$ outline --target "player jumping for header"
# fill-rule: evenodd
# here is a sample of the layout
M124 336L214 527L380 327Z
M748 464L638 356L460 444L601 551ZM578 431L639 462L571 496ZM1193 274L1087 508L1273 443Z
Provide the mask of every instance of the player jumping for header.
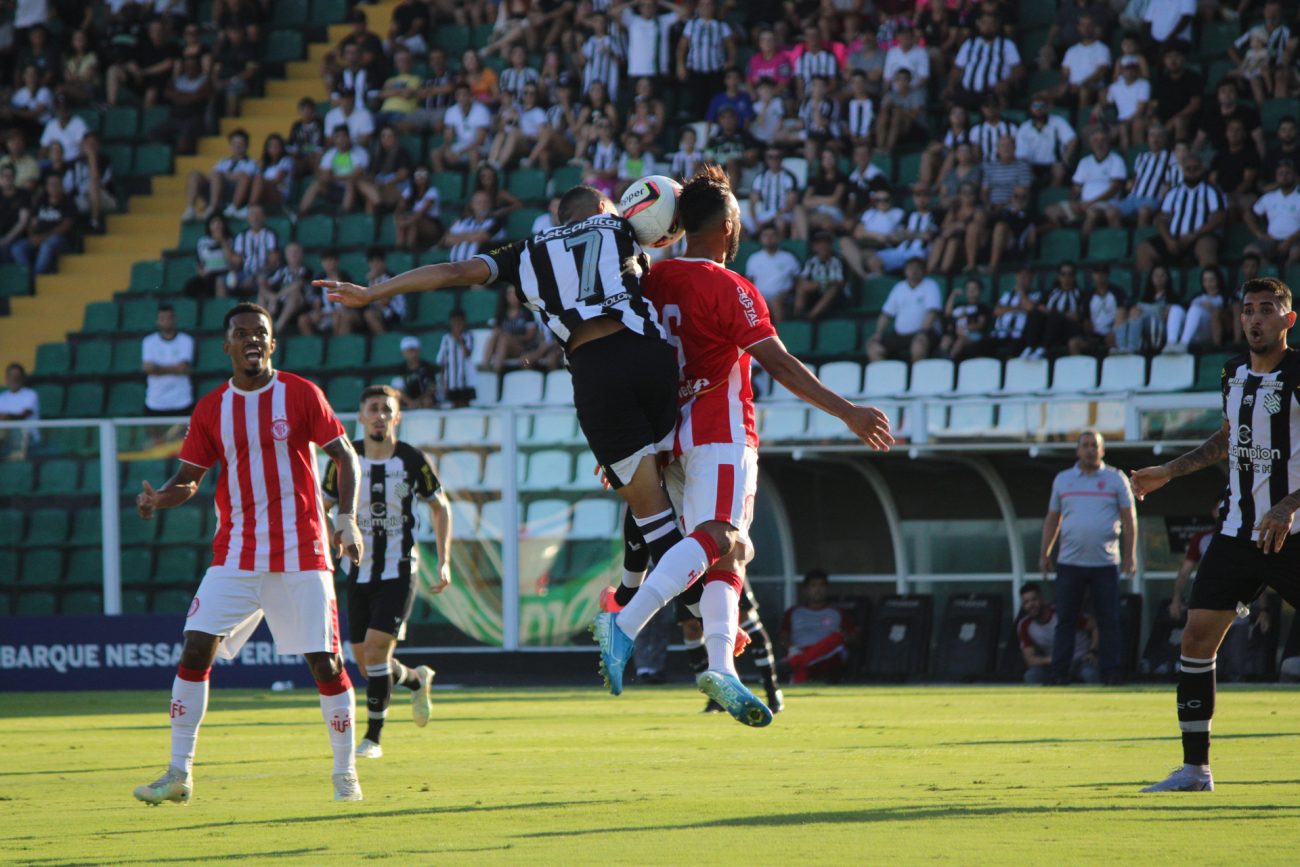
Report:
M646 295L656 306L678 352L682 372L681 403L673 451L678 458L665 473L668 486L681 489L683 522L690 535L664 555L623 611L597 615L595 630L610 691L619 695L635 637L652 617L702 575L704 583L699 603L709 667L698 678L699 688L740 722L753 726L768 725L773 713L739 681L732 654L738 626L738 599L744 585L744 570L754 551L748 535L757 483L757 438L750 374L751 356L797 397L839 418L869 447L885 451L893 441L885 414L874 408L855 405L826 388L803 364L786 350L771 323L764 298L749 281L724 267L736 257L743 230L739 207L723 169L707 165L682 188L678 214L687 239L686 257L656 263L645 283Z
M156 491L146 480L136 502L140 518L149 520L158 510L178 507L194 496L204 475L220 461L215 503L218 517L211 564L197 590L185 622L184 643L170 701L171 759L167 772L154 783L134 789L135 798L155 806L165 801L188 803L192 794L192 767L198 730L207 709L210 671L216 657L234 658L265 615L280 654L304 654L320 691L320 703L334 756L333 779L336 800L362 800L353 754L354 692L342 660L330 547L342 550L355 564L363 556L363 541L355 519L359 462L345 432L318 386L300 377L271 369L276 344L268 310L243 302L225 314L225 350L232 363L232 379L203 397L194 409L175 475ZM337 467L339 513L331 541L326 535L313 444L322 446Z

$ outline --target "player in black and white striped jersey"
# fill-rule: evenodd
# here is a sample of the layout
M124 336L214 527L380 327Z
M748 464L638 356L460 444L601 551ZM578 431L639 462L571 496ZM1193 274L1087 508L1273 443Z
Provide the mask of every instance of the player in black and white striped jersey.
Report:
M1230 359L1221 371L1223 426L1199 447L1163 465L1132 472L1133 490L1139 501L1176 478L1228 460L1227 508L1221 515L1222 524L1207 549L1192 590L1187 622L1182 634L1177 696L1178 723L1182 732L1184 764L1163 781L1142 791L1198 791L1214 789L1209 764L1210 729L1214 710L1216 653L1240 607L1253 601L1267 585L1293 606L1300 606L1300 542L1293 541L1300 528L1294 521L1300 500L1300 351L1287 346L1287 332L1296 322L1291 289L1277 278L1249 279L1241 288L1241 320L1249 352Z
M353 446L361 460L357 510L358 524L366 539L362 559L351 566L347 581L348 635L358 664L367 678L368 728L356 751L359 757L378 758L383 754L380 739L395 683L412 691L414 720L418 727L427 724L430 712L430 687L435 672L427 666L409 669L393 656L396 644L402 640L420 584L420 550L415 538L417 498L430 506L438 563L427 589L438 594L450 585L449 551L452 529L451 507L427 455L396 437L401 417L399 392L390 386L372 385L363 390L358 420L365 433ZM327 513L340 498L336 465L330 464L321 487Z

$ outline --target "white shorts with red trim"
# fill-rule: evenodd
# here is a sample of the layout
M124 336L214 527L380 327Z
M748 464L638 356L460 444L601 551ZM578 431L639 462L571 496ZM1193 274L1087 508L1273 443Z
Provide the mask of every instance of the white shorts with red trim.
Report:
M756 450L742 443L717 443L695 446L686 450L664 470L665 484L674 508L687 535L704 522L716 520L727 523L739 530L741 543L747 550L746 562L753 557L753 546L749 537L758 479L758 456Z
M255 572L215 565L207 570L192 601L184 629L224 637L218 648L218 657L233 659L265 616L280 655L294 655L315 652L340 652L340 643L337 607L332 574L326 571Z

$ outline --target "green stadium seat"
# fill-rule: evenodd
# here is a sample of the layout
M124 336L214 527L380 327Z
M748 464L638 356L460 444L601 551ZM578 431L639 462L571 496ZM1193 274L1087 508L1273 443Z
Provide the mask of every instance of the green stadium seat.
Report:
M366 339L364 335L351 334L331 337L327 349L324 368L331 371L356 371L364 367L366 354Z
M1221 387L1221 375L1224 364L1233 356L1229 353L1207 353L1199 359L1194 390L1199 391L1218 391Z
M156 488L160 487L170 476L167 466L167 461L160 459L147 459L141 460L126 461L121 493L127 497L133 497L142 490L142 481L148 481Z
M1059 84L1060 78L1059 70L1054 69L1050 70L1035 70L1030 73L1028 81L1028 92L1032 95L1054 88Z
M342 274L349 275L355 280L365 283L365 276L368 272L368 264L365 254L359 251L343 253L339 256L339 269Z
M153 573L152 567L153 561L153 548L138 546L134 546L121 549L120 558L120 566L121 578L124 583L139 583L151 580Z
M102 126L102 115L93 109L89 108L75 109L73 114L82 119L86 126L87 131L100 134Z
M158 302L151 298L137 298L120 302L121 312L121 332L132 334L150 333L156 329ZM140 347L137 340L136 347L136 369L138 369L140 360ZM115 345L115 357L117 348Z
M371 342L370 355L370 368L394 369L401 365L403 361L400 348L400 343L404 335L397 333L387 333L373 337ZM434 296L444 293L433 293Z
M80 547L72 549L68 557L65 578L65 583L75 585L84 585L88 584L101 585L103 580L103 556L101 548Z
M183 614L187 611L193 599L193 593L185 590L166 590L154 594L151 609L151 613Z
M225 355L224 345L214 339L203 341L199 344L195 368L196 372L206 373L229 372L231 363L229 356Z
M1216 21L1201 24L1197 55L1208 60L1220 58L1226 55L1228 50L1240 34L1240 27L1237 21Z
M473 47L477 48L481 48L487 45L491 38L494 25L490 24L473 25L471 36Z
M332 217L324 215L314 215L302 218L299 222L297 229L296 239L303 247L313 249L320 249L328 247L334 243L335 231L335 223Z
M922 152L904 154L899 157L897 169L897 181L900 186L909 187L918 181L922 159Z
M102 481L101 470L97 456L92 458L81 461L79 494L97 496L101 493ZM97 436L99 431L91 429L90 432Z
M145 383L131 381L114 383L110 388L105 409L105 415L112 418L124 418L141 416L145 410Z
M1128 256L1129 230L1121 227L1113 228L1106 227L1094 230L1089 237L1087 261L1092 262L1117 262L1125 260Z
M36 391L41 409L42 418L57 418L61 416L63 408L65 391L64 386L57 384L34 385L34 391Z
M337 231L336 244L340 247L366 247L374 243L376 231L374 216L367 214L350 214L339 218L337 222ZM364 270L359 274L353 275L359 277L364 274Z
M434 172L431 178L431 184L438 189L441 201L444 206L455 206L464 201L464 175L459 172Z
M858 338L858 324L855 320L845 319L830 319L819 323L816 330L815 354L824 356L854 354L860 349Z
M802 263L807 259L809 254L808 241L800 239L786 239L780 242L780 247L790 252Z
M1132 237L1132 246L1135 251L1142 242L1149 238L1155 237L1158 233L1157 229L1153 226L1147 226L1143 227L1137 227L1133 230Z
M424 134L404 134L399 136L399 145L407 154L415 165L420 165L424 163L428 153L426 146Z
M305 0L278 0L272 5L272 15L269 26L272 31L281 30L304 29L309 20L309 3Z
M532 208L524 208L508 214L506 228L507 237L513 240L523 239L531 236L531 228L537 217L546 212L544 210Z
M134 175L134 150L132 145L124 143L110 143L104 145L102 149L105 156L111 165L115 174L124 177L128 177Z
M781 323L777 328L778 335L788 351L793 355L798 356L808 355L811 351L813 346L812 324L805 321L787 321Z
M72 418L97 418L102 415L104 404L104 388L99 382L77 382L68 387L66 398L65 417ZM108 369L107 358L102 369Z
M440 264L450 261L450 249L439 246L435 246L430 248L418 256L418 265Z
M122 613L127 614L143 614L148 612L148 593L143 591L135 590L122 590L121 595Z
M90 334L112 334L118 329L118 307L116 303L110 302L92 302L84 306L82 332Z
M20 265L10 263L0 265L0 296L12 297L29 295L31 287L31 275L29 270Z
M141 544L152 543L157 533L158 521L141 519L132 511L124 509L120 514L119 533L119 541L123 544ZM124 487L122 493L126 496L134 497L141 489L138 483L135 488L128 492Z
M76 459L56 459L43 462L39 467L38 480L34 493L41 495L63 495L75 493L78 487L79 463Z
M137 147L134 158L134 171L135 175L149 176L166 175L171 173L173 169L173 156L171 147L165 144L150 143L141 145Z
M57 606L57 601L54 593L42 591L25 591L17 595L17 601L14 608L15 614L21 616L40 616L55 615Z
M1065 261L1079 262L1080 256L1080 235L1077 230L1059 229L1046 233L1042 238L1040 245L1039 260L1041 264L1054 266Z
M507 190L525 202L540 201L546 199L546 188L547 180L546 173L539 169L519 169L510 173L507 180Z
M154 583L190 585L200 576L200 562L198 549L191 545L159 548L157 552L156 565L153 573Z
M181 222L176 249L192 257L195 252L198 241L206 234L203 222L196 220Z
M58 376L63 376L71 373L71 347L65 343L47 343L38 345L36 359L36 375L43 377Z
M73 515L72 538L81 544L98 544L102 538L102 523L100 509L94 507L78 509ZM86 466L86 472L94 472L98 468L91 465Z
M413 254L405 251L392 251L387 254L385 260L386 268L390 274L396 275L415 268L415 259ZM383 245L382 238L379 244Z
M1230 59L1224 58L1211 62L1205 77L1206 85L1204 94L1207 99L1213 99L1217 85L1230 73L1234 70L1235 65Z
M169 294L175 294L183 292L189 280L198 274L197 263L191 255L183 257L166 259L164 270L163 291Z
M396 232L396 222L394 214L385 214L379 222L377 237L375 241L376 246L389 250L397 245ZM396 273L389 264L390 273Z
M27 495L32 492L34 485L34 469L32 464L28 462L2 462L0 466L0 496L10 497Z
M295 30L273 30L267 38L262 58L265 63L287 63L303 59L305 49L303 34Z
M169 302L173 307L178 329L187 332L193 331L197 327L199 311L198 300L191 298L172 298Z
M63 576L63 552L59 549L34 549L26 552L23 556L20 578L21 583L28 586L53 585L59 583Z
M121 106L110 106L104 114L103 129L103 138L107 141L131 141L136 137L140 124L140 114L137 108Z
M445 50L449 58L458 58L471 44L471 34L469 26L459 25L439 25L435 30L433 44Z
M59 546L67 540L69 527L69 515L66 510L58 508L41 508L31 512L24 543L28 546Z
M548 188L551 196L560 196L573 187L582 183L583 169L578 166L565 165L556 168L552 173Z
M498 292L477 290L464 292L461 297L461 307L465 314L467 322L471 327L477 327L485 325L495 317L499 296Z
M1041 212L1051 205L1061 202L1070 200L1070 188L1062 186L1044 188L1038 194L1036 200L1037 208Z
M330 403L336 412L344 412L355 411L359 404L361 392L366 386L365 380L357 376L341 376L333 378L330 382L326 393Z
M205 300L199 324L199 331L222 333L225 314L237 303L234 299L223 298Z
M431 292L420 295L416 324L430 326L445 325L452 309L456 307L459 302L457 293L448 291Z
M23 537L24 521L23 512L17 509L6 508L0 510L0 550L7 550L18 544ZM0 473L0 497L11 493L5 488L6 482L2 473ZM27 489L30 490L30 481Z
M1267 134L1275 132L1281 120L1286 117L1300 118L1300 100L1292 98L1268 99L1260 107L1261 124Z
M5 548L0 548L0 586L16 582L19 572L19 556L16 550Z
M170 108L165 105L158 105L143 110L140 123L140 137L146 137L157 127L169 119L170 115Z
M284 367L292 371L310 371L319 368L323 363L324 343L322 338L314 335L295 335L285 341L288 345L285 354Z
M111 366L112 344L106 340L90 340L80 342L77 346L74 373L81 376L100 376Z
M345 21L350 4L347 0L311 0L309 21L315 25L339 24Z
M870 313L879 313L894 285L898 282L898 278L888 275L872 276L866 280L858 307L859 310Z
M179 508L164 512L158 542L165 544L193 544L205 541L206 535L205 518L206 510L197 508Z

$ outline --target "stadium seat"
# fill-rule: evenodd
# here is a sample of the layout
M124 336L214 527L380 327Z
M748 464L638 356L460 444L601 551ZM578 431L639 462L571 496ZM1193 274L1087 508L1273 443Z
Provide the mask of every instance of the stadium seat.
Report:
M164 262L160 260L146 260L133 263L129 287L129 291L133 293L156 293L162 289L165 270Z
M479 515L479 508L477 504L468 500L456 499L451 501L452 523L453 531L458 539L476 538L478 533Z
M525 238L531 236L531 228L537 217L547 212L537 208L522 208L509 214L507 218L506 231L506 238L514 240Z
M262 58L264 62L274 64L281 64L299 60L304 56L304 41L302 32L291 29L279 29L271 31L267 39Z
M518 523L512 520L507 521L506 511L504 502L500 500L491 500L481 504L478 528L479 538L496 542L500 540L507 526L514 526Z
M323 367L327 370L334 371L355 371L365 367L366 349L366 336L357 334L337 335L330 338Z
M619 524L619 502L609 498L584 499L577 502L574 509L570 539L592 540L598 539L609 540L619 537L621 532Z
M21 616L41 616L52 615L56 613L57 601L55 594L43 591L24 591L18 595L14 613Z
M72 459L57 459L43 462L40 466L37 485L34 492L39 495L62 495L74 493L78 486L79 462Z
M795 407L766 407L759 410L759 434L762 439L783 440L801 439L804 435L807 427L807 410Z
M337 220L336 231L336 244L340 247L367 247L375 241L376 227L372 214L346 214ZM358 272L353 272L353 276L359 278L366 272L363 268Z
M1094 230L1089 237L1088 254L1085 261L1114 263L1123 261L1128 257L1129 232L1128 228L1113 228L1107 227Z
M807 438L820 441L833 440L844 440L853 441L857 439L840 420L822 411L810 409L807 412L807 423L806 434ZM891 425L896 425L897 421L892 408L886 409L878 406L890 417Z
M1153 392L1170 392L1187 390L1194 386L1196 378L1196 365L1194 357L1187 354L1161 354L1152 358L1148 383L1141 390Z
M572 377L568 370L562 368L546 373L542 402L548 405L572 406L573 398L573 388Z
M869 363L864 370L863 394L872 397L898 396L907 392L909 370L906 362L891 360L883 360Z
M1228 353L1208 353L1200 358L1197 369L1197 375L1194 389L1198 391L1210 391L1219 390L1221 386L1221 376L1223 367L1232 356Z
M197 508L168 510L160 516L163 518L158 542L166 544L191 544L205 542L205 520L206 510Z
M133 546L122 548L119 557L121 580L125 583L141 583L151 580L153 575L153 549L149 547Z
M165 590L154 594L151 606L151 613L178 614L184 614L188 609L193 599L193 593L185 590Z
M80 544L98 544L102 538L102 523L100 510L96 508L83 508L76 511L73 516L72 531L71 538ZM86 472L92 472L88 467Z
M812 351L813 341L812 324L807 321L784 321L777 326L777 331L782 343L791 354L799 357L806 356Z
M501 377L494 372L479 370L476 375L476 396L470 405L477 406L496 406L501 385Z
M442 454L436 461L438 476L444 487L452 491L472 489L479 485L482 462L478 454L470 451L455 451Z
M1098 386L1098 392L1137 391L1146 385L1146 359L1139 355L1111 355L1104 359L1101 368L1101 380Z
M142 482L148 480L154 487L159 487L170 476L166 460L150 459L125 462L126 467L121 494L126 497L133 497L142 490Z
M485 360L485 354L487 346L491 336L492 330L488 328L475 328L470 331L473 342L473 351L470 359L471 363L476 369L482 366Z
M296 240L306 249L321 249L333 245L335 234L335 223L332 217L324 215L312 215L300 219L296 231Z
M458 305L457 293L444 291L423 294L419 299L417 322L422 325L445 327L451 311Z
M93 302L86 305L83 312L82 332L89 334L113 334L118 328L118 304L111 302Z
M65 388L58 384L43 384L32 387L37 394L42 417L47 419L61 417L64 402ZM46 434L47 438L54 435L52 431Z
M963 437L972 437L988 435L994 428L995 404L987 401L962 401L951 404L948 408L946 424L939 432L946 436Z
M1005 368L1005 376L1001 391L1005 394L1028 394L1045 392L1048 386L1049 364L1046 360L1013 358L1007 361Z
M1094 402L1094 417L1091 425L1107 437L1122 438L1125 432L1126 424L1126 401L1122 399L1122 395L1117 395L1117 399L1102 399Z
M286 340L288 346L285 353L284 362L285 368L291 371L310 371L320 368L323 362L324 348L324 342L322 338L314 335L294 335Z
M71 418L97 418L102 414L104 402L104 387L97 382L77 382L69 386L66 395L65 416ZM102 370L107 370L110 366L106 356Z
M198 551L194 546L180 546L160 548L157 553L157 559L153 574L154 583L192 586L200 575L200 561Z
M152 332L155 326L158 304L153 298L137 298L121 302L121 332L139 334ZM140 348L137 342L136 353L138 357Z
M993 431L997 436L1012 439L1020 439L1036 433L1041 423L1042 403L1007 402L997 404L997 423Z
M465 314L467 323L472 326L479 326L487 324L495 318L500 294L494 291L472 290L462 293L461 299L461 307Z
M481 445L483 441L484 427L483 416L465 411L449 414L444 418L440 443L449 446L460 445Z
M63 576L63 550L57 547L29 550L23 556L19 582L27 586L53 585L59 583ZM50 544L62 543L62 538Z
M231 360L225 352L223 343L214 339L199 342L195 368L196 372L205 374L223 372L229 375L231 368ZM290 341L295 341L302 338L293 336Z
M171 147L165 144L150 143L138 146L134 155L134 174L142 176L155 176L172 174L173 168L173 156Z
M1091 425L1090 416L1091 404L1087 401L1065 400L1055 400L1046 403L1046 418L1044 424L1044 432L1050 436L1073 437Z
M833 356L854 354L859 350L857 321L845 319L833 319L820 322L817 327L816 336L815 354L822 356Z
M123 590L121 593L122 614L143 614L148 612L148 593L137 590Z
M516 406L536 405L542 403L543 389L545 377L541 372L534 370L517 370L507 373L502 379L500 401L501 405Z
M555 449L548 449L529 454L527 462L527 471L522 487L526 490L558 490L567 487L573 478L573 463L570 454L566 451Z
M71 372L71 347L66 343L48 343L38 345L36 359L36 375L43 377L62 376Z
M9 497L28 495L33 491L34 469L32 464L28 462L2 462L0 466L0 496Z
M23 511L16 509L6 508L0 510L0 550L7 550L18 544L23 537L24 523ZM5 496L9 494L4 488L0 488L0 496ZM0 481L4 477L0 475ZM4 465L0 465L1 470ZM29 487L23 490L29 490Z
M958 365L955 393L960 394L991 394L997 392L1001 386L1002 370L1001 362L993 358L968 358Z
M102 128L102 136L105 141L130 141L136 137L140 122L140 115L137 108L126 106L109 106L105 112ZM113 168L121 172L121 168L114 164Z
M1076 230L1058 229L1049 232L1042 237L1040 248L1039 259L1042 264L1054 266L1066 261L1078 262L1080 258L1080 233Z
M103 580L103 550L99 547L77 547L70 552L66 569L66 583L74 585L101 585ZM81 541L74 539L74 543Z
M106 416L111 418L140 417L145 411L145 384L140 382L117 382L110 387L105 413Z
M182 292L189 280L198 275L197 264L193 257L188 256L180 258L176 258L165 260L163 291L171 294ZM227 300L225 305L229 306L232 302Z
M359 406L361 394L367 384L363 378L356 376L337 376L330 380L327 390L327 398L336 412L346 412L355 411Z
M81 342L77 345L75 366L73 372L78 376L98 377L102 376L103 372L109 369L111 364L112 344L106 340L90 340Z
M530 538L566 537L570 534L571 509L568 501L557 499L543 499L528 503L525 511L526 519L523 529L523 536Z
M912 364L910 384L907 393L913 396L947 394L952 391L954 378L954 363L947 359L926 359Z
M582 183L583 175L583 170L580 166L564 165L558 167L552 172L550 181L548 185L549 195L557 196Z
M583 438L576 426L576 418L571 410L563 413L542 413L534 416L527 440L528 442L541 445L569 444L582 442Z
M433 173L431 180L431 185L437 188L443 206L457 206L465 200L464 187L464 176L462 172L447 171ZM439 27L440 32L447 31L447 26Z
M843 396L855 396L861 393L863 375L862 366L856 361L836 361L822 364L818 369L818 378L831 390Z
M542 202L546 197L546 188L547 180L546 173L541 169L516 169L508 174L506 187L508 191L526 203L531 202Z
M0 264L0 296L25 296L30 294L31 286L31 275L28 269L20 265L10 263L8 264Z
M1074 393L1093 390L1097 384L1097 359L1089 355L1065 356L1057 359L1054 364L1050 389L1051 393Z

